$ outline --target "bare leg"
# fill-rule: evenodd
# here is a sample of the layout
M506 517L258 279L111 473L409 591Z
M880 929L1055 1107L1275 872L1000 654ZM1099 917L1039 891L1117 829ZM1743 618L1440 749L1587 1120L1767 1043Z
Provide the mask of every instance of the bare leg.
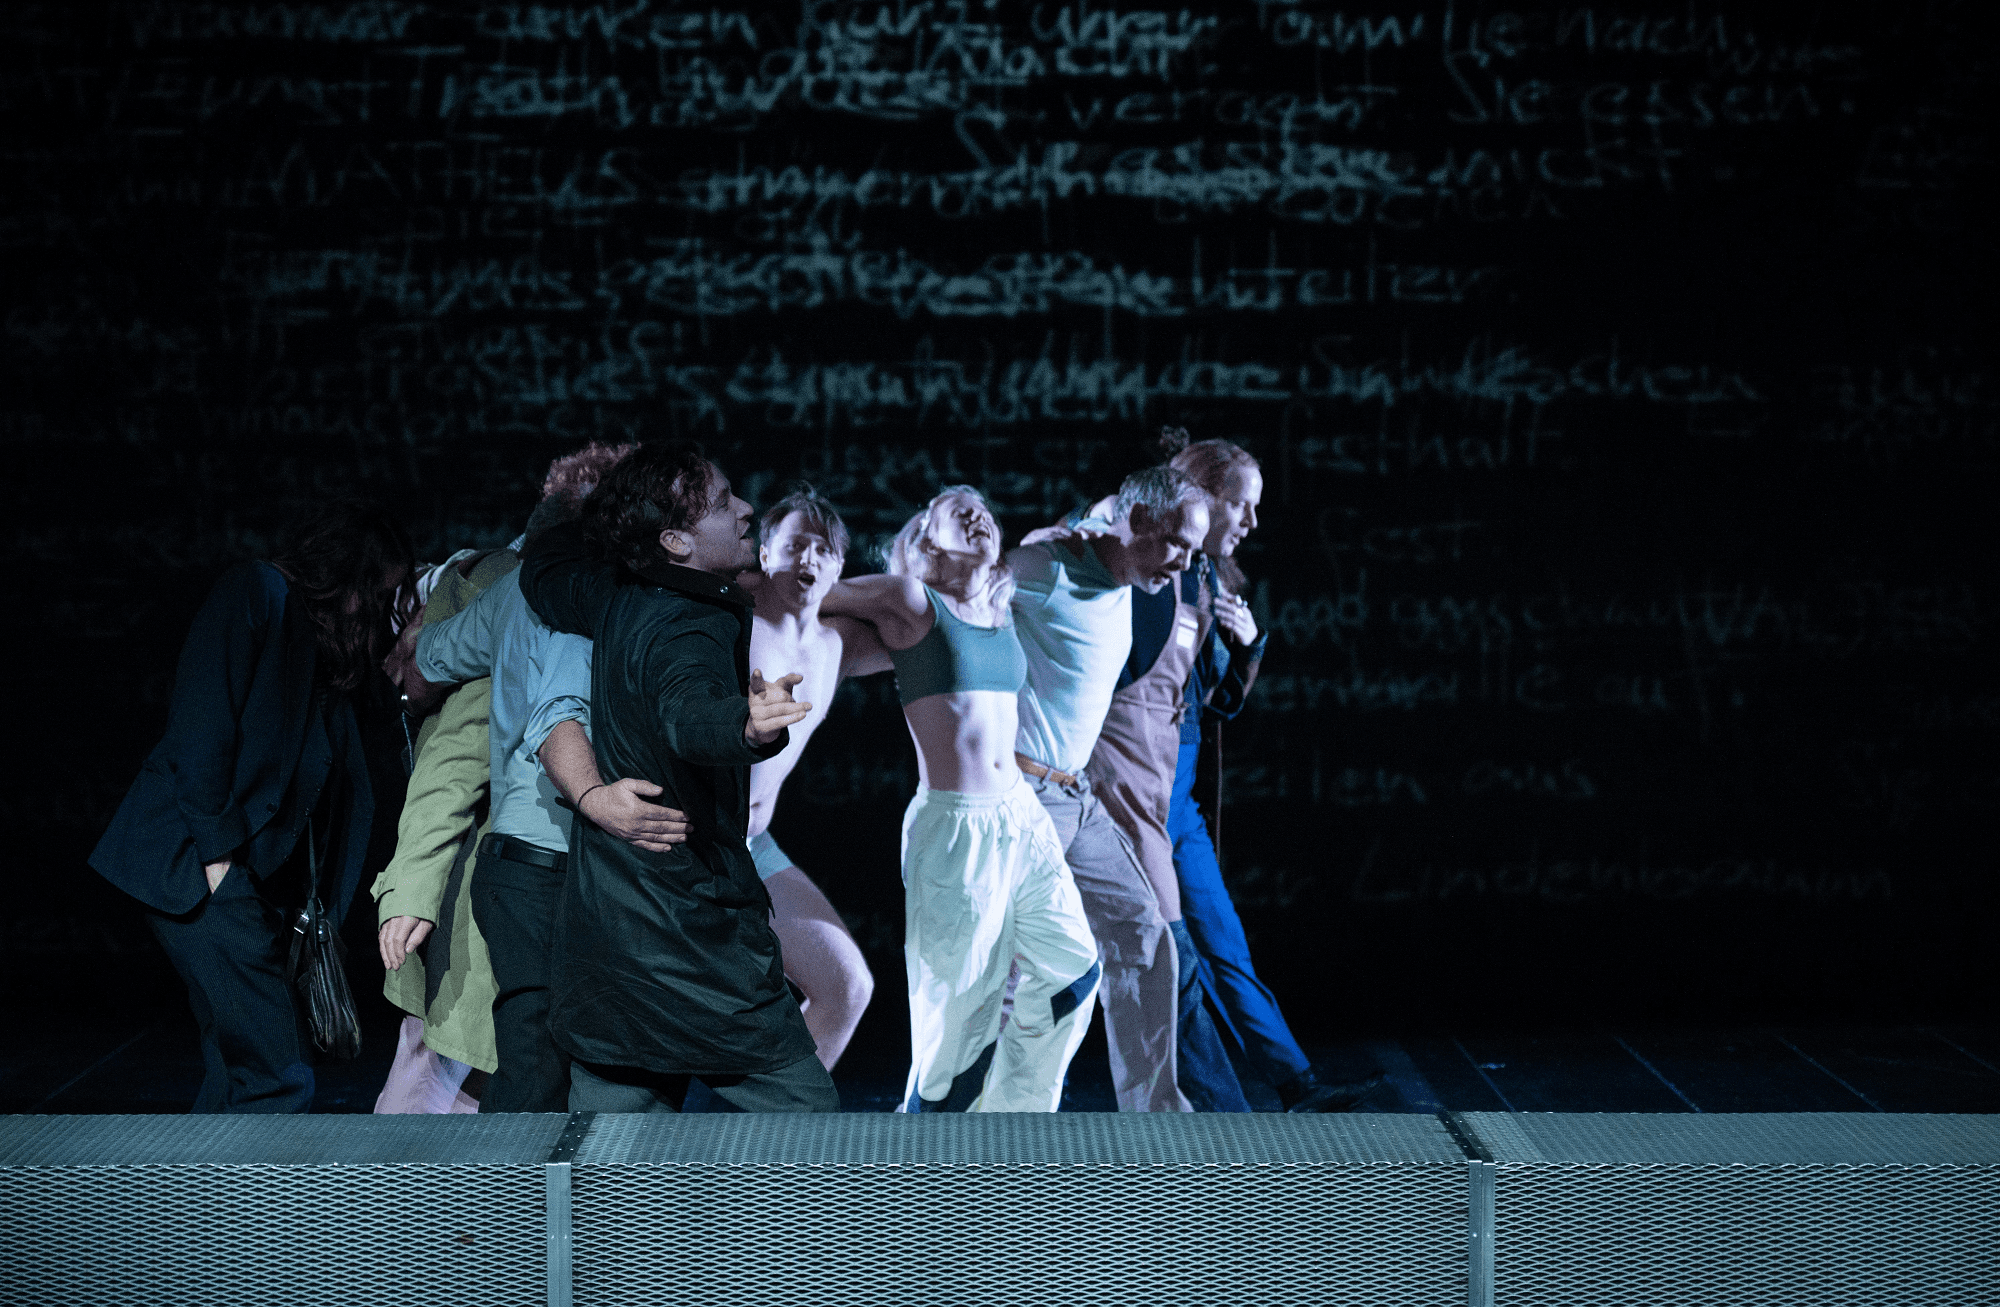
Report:
M808 1028L817 1043L819 1059L830 1071L846 1047L873 993L874 980L859 947L828 900L798 866L789 866L764 880L773 904L773 927L779 939L787 975L807 994L807 1002L801 1007Z

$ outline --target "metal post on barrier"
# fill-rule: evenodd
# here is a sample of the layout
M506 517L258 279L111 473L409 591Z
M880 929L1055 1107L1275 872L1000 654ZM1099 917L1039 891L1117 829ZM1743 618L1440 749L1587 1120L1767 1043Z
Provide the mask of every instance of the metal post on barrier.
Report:
M1494 1307L1495 1295L1494 1275L1495 1167L1491 1162L1476 1161L1468 1163L1469 1196L1468 1279L1468 1307Z
M573 1269L572 1172L574 1159L590 1128L595 1114L588 1112L573 1112L545 1163L545 1206L547 1259L546 1300L548 1307L573 1307Z
M1453 1113L1439 1112L1438 1118L1465 1155L1467 1164L1468 1204L1467 1279L1468 1307L1494 1307L1495 1166L1489 1152Z

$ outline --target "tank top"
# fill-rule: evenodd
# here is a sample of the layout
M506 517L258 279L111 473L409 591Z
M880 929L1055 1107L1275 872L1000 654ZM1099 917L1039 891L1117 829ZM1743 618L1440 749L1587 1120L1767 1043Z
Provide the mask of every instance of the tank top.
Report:
M1016 694L1026 681L1026 663L1011 618L1001 626L990 628L967 623L953 614L933 589L924 587L934 615L933 626L918 643L906 649L888 651L896 672L900 703L907 704L932 695L982 689Z

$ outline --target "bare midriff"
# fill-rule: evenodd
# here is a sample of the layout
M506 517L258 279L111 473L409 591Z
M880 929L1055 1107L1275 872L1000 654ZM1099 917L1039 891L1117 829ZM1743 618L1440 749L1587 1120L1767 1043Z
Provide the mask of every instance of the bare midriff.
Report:
M975 690L931 695L904 705L905 716L916 745L920 783L930 789L977 795L997 794L1012 788L1020 775L1013 755L1017 734L1017 696L1009 691Z

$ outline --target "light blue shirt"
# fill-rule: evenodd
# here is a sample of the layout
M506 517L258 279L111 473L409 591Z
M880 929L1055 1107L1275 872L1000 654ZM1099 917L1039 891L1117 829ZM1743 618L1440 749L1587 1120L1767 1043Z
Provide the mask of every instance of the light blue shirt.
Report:
M532 611L521 594L518 569L496 582L457 615L421 631L416 648L416 667L427 680L452 683L491 675L493 686L489 727L492 809L491 830L554 852L567 852L573 815L540 765L538 750L555 726L566 720L578 721L588 735L592 645L590 639L551 631Z
M1097 740L1132 642L1130 587L1117 583L1086 541L1078 554L1065 545L1048 543L1016 547L1006 556L1017 584L1010 609L1027 663L1027 682L1019 693L1017 750L1026 757L1071 774L1081 774Z

